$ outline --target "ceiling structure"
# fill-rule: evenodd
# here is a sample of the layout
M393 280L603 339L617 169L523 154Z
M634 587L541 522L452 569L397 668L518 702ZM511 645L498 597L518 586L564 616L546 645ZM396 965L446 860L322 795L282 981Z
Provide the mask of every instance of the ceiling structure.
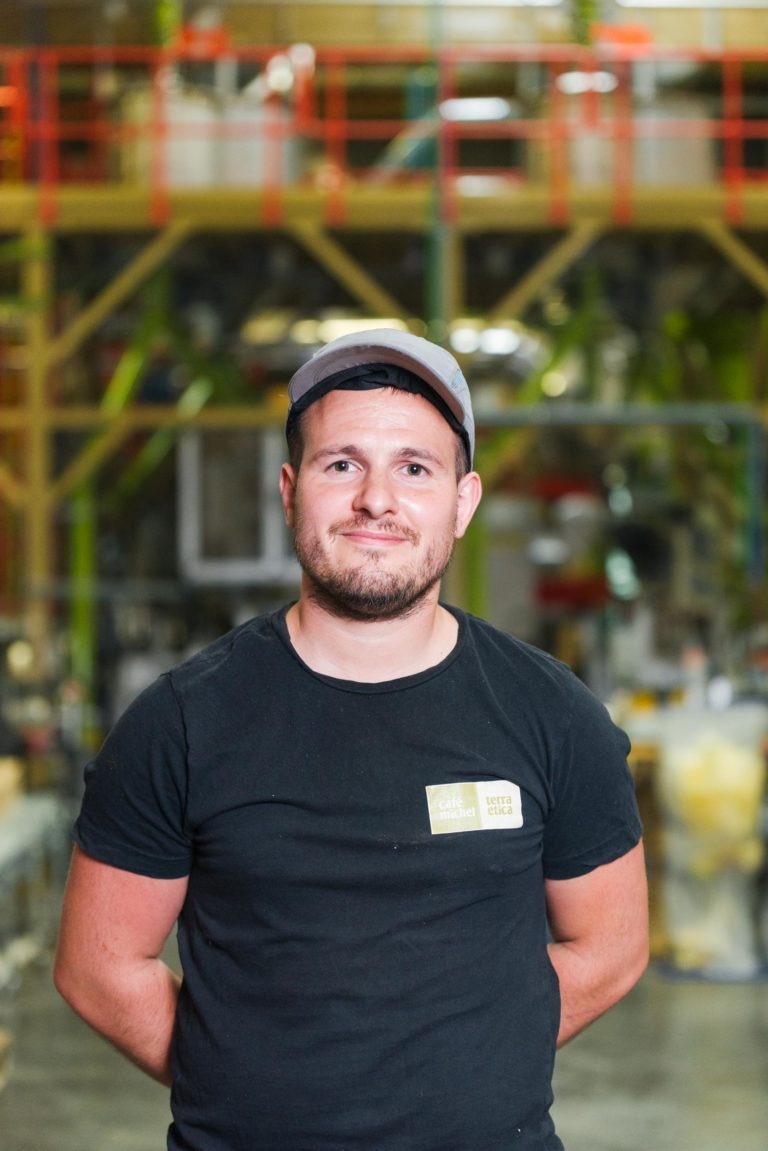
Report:
M145 111L143 121L120 118L144 67L154 68L152 55L56 54L20 76L30 83L19 106L29 118L28 177L0 179L0 217L8 266L18 274L22 304L5 324L16 331L24 370L16 401L0 408L0 433L22 438L25 452L12 464L0 462L0 495L25 521L29 633L43 650L50 606L44 593L54 571L53 529L58 509L140 429L267 426L284 410L265 390L261 403L152 406L80 396L53 403L68 370L104 327L140 310L134 303L164 266L184 285L215 281L215 303L232 330L282 309L293 324L335 308L373 320L393 320L445 339L462 329L468 375L478 381L500 375L501 361L473 344L472 327L518 333L554 308L573 315L585 302L590 275L597 275L614 323L642 341L670 311L690 309L701 315L760 308L768 293L768 184L758 176L768 165L760 147L768 112L742 114L759 52L741 60L691 49L671 74L665 53L649 90L647 48L634 67L623 51L541 46L534 51L483 46L476 49L424 46L317 51L307 66L314 84L303 105L295 90L275 91L282 118L247 120L238 149L261 132L262 160L277 140L278 164L247 185L173 177L173 141L187 151L209 132L209 123ZM229 44L214 50L207 73L205 53L181 53L176 66L194 107L222 60L238 52L260 83L281 50L243 52ZM464 102L493 99L505 105L503 119L454 120L445 105L449 97ZM660 97L676 99L675 112L638 121L631 100ZM488 426L519 426L532 418L530 409L485 413ZM255 20L285 18L289 6L231 4ZM734 154L734 124L756 149L750 172ZM94 6L47 2L47 21L82 10L92 22ZM373 6L304 4L319 18L348 9L355 18ZM62 465L56 451L63 435L79 433L82 447ZM295 133L310 144L294 168L283 161ZM112 24L140 14L136 4L112 2ZM124 179L125 148L144 165L142 178ZM290 359L276 357L270 383L284 380ZM15 61L3 60L5 91L13 89ZM55 67L55 98L37 81ZM20 128L7 106L5 141ZM176 90L156 87L156 95L173 102ZM514 353L509 352L505 375L514 381ZM485 9L509 16L509 6L488 4ZM636 180L655 144L655 162ZM428 6L401 5L422 18ZM599 425L600 409L592 405L588 419ZM698 418L668 411L669 420Z

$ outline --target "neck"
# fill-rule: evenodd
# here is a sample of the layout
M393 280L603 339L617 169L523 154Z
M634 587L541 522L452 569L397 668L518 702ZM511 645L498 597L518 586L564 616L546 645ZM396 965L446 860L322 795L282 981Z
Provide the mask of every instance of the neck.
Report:
M293 646L305 663L316 672L356 682L382 682L418 673L441 662L455 646L458 630L456 619L438 603L438 587L408 616L384 620L350 620L331 614L303 590L300 599L287 613L286 621Z

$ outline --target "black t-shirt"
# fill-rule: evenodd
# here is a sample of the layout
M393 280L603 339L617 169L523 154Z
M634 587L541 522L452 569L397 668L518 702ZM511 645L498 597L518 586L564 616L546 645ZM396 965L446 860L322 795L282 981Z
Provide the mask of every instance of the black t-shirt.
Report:
M384 683L349 682L315 674L291 647L283 610L241 626L156 681L127 710L86 772L87 785L75 839L88 854L109 864L153 877L190 877L177 935L184 974L174 1044L172 1151L559 1151L549 1112L559 999L556 975L548 959L543 879L576 877L627 852L639 839L640 828L626 756L629 742L579 680L556 660L458 611L459 640L447 659L423 673Z

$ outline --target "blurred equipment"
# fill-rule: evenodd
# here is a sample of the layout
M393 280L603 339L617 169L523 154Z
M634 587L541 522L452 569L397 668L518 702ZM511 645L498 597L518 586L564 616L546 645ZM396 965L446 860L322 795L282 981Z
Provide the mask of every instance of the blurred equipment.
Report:
M768 729L768 709L759 704L737 704L723 711L685 707L670 709L659 714L658 796L661 814L664 863L663 894L669 955L674 967L715 977L753 977L761 968L762 960L757 919L758 877L765 853L761 824L766 775L765 740Z

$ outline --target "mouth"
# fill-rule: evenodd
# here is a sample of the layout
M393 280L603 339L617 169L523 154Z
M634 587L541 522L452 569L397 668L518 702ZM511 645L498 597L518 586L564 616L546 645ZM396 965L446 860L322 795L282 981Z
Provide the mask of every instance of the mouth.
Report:
M368 548L381 548L388 549L410 541L405 536L386 533L356 530L356 531L338 533L345 539L352 543Z
M354 523L336 525L332 530L332 534L361 547L379 549L389 549L406 543L415 544L419 541L417 533L397 525L383 524L376 526Z

